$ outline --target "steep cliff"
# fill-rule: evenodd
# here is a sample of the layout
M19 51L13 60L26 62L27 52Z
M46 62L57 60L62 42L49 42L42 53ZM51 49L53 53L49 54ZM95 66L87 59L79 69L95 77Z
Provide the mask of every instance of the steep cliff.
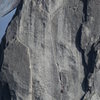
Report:
M0 46L0 100L100 100L100 73L99 69L100 69L99 53L100 51L99 46L100 40L99 35L100 37L100 31L99 29L100 25L99 21L100 11L100 0L21 0L21 1L18 7L15 15L10 23L8 27L5 35Z

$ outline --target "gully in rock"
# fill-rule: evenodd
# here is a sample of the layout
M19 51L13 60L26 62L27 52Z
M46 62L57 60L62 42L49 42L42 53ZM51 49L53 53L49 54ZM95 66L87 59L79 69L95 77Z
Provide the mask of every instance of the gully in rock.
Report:
M85 55L86 51L81 47L81 42L82 28L82 24L81 24L76 36L76 42L75 40L76 46L76 47L81 54L82 56L82 63L84 67L84 75L85 75L84 79L82 83L82 88L85 93L81 99L82 100L83 100L85 95L89 90L91 93L91 87L89 85L89 78L91 78L92 73L94 73L95 62L97 54L97 50L95 50L96 46L95 48L95 43L92 44L94 45L92 45L90 50L87 55L88 59L87 63L85 57Z
M84 18L83 16L84 22L87 22L88 13L87 8L88 8L88 4L89 0L81 0L83 3L83 8Z
M75 44L76 42L76 47L81 54L82 56L82 63L84 67L84 72L85 76L84 80L82 84L82 88L85 93L88 89L87 86L88 88L88 83L87 76L88 72L87 71L88 66L85 60L85 56L84 52L85 54L84 48L83 50L81 46L81 42L82 28L82 24L81 24L79 29L76 35L76 39Z
M91 76L94 71L95 64L95 60L97 55L97 51L95 49L95 43L91 46L90 51L88 53L82 48L81 43L82 34L83 24L88 22L87 17L88 19L88 9L87 11L88 7L89 0L82 0L83 4L83 15L84 13L82 24L80 26L78 31L76 35L76 42L75 40L76 47L81 54L82 56L82 63L84 67L84 75L85 75L84 79L82 83L82 88L85 93L82 97L81 100L84 100L84 98L87 92L90 91L91 93L91 87L89 85L89 78L91 78ZM85 55L87 55L88 60L86 63Z

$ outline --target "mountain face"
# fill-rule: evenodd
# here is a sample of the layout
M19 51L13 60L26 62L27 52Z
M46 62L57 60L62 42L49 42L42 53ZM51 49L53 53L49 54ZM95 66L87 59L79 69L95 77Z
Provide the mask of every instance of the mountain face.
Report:
M100 29L100 0L21 0L16 12L12 20L9 24L5 35L2 40L0 47L0 100L100 100L100 59Z
M19 4L20 0L0 0L0 17L6 15L7 14L15 8L17 8L15 7Z

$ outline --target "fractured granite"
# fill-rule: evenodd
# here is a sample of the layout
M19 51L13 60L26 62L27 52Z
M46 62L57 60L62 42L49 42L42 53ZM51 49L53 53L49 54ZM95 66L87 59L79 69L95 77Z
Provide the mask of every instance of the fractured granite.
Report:
M100 4L99 0L96 1L92 0L81 0L83 1L77 0L22 0L19 5L15 14L7 29L6 33L2 41L0 48L0 66L1 64L0 79L1 87L3 88L3 83L7 88L7 96L9 96L9 100L99 100L100 98L100 80L99 82L100 76L99 65L100 63L99 58L99 45L100 41L99 36L99 14ZM3 100L8 100L7 98L3 98ZM6 88L2 89L3 90Z

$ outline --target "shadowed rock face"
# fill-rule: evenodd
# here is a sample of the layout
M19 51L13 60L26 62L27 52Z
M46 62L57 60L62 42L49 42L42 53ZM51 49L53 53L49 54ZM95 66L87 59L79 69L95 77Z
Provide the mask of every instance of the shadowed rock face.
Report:
M5 15L11 11L15 8L17 8L15 7L19 4L20 0L0 0L0 17Z

